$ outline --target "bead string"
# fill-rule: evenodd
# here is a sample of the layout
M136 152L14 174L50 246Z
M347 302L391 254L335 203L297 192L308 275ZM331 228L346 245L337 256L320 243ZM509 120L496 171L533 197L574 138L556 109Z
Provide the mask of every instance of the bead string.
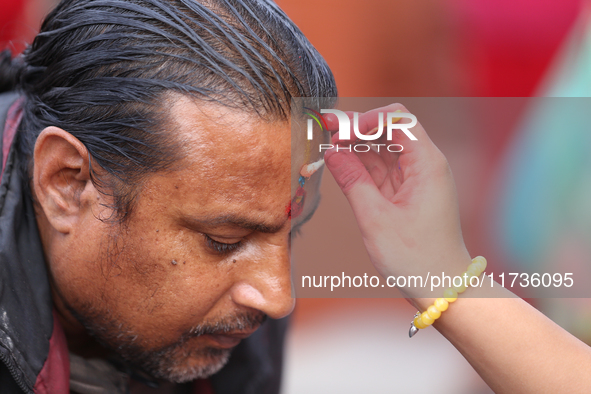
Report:
M442 298L437 298L434 303L423 312L417 311L411 324L409 332L409 337L413 337L417 333L419 329L423 329L431 325L440 317L442 312L446 311L451 303L455 302L460 294L466 290L471 278L480 276L486 268L487 262L485 258L481 256L476 256L472 261L465 272L461 275L462 279L462 284L459 286L454 286L445 290Z

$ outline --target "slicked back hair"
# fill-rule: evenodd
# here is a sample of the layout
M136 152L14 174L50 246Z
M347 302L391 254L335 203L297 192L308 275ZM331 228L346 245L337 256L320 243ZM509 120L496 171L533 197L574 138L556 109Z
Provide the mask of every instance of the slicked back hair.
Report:
M292 97L337 97L334 77L325 61L295 25L272 1L263 0L64 0L47 16L37 37L21 57L6 65L7 52L0 58L0 87L19 89L25 96L23 115L17 138L19 152L24 158L21 171L28 177L36 138L46 126L58 126L82 141L88 150L92 166L98 166L109 174L99 181L92 169L93 181L113 193L118 218L123 219L130 214L140 182L147 174L167 169L179 158L174 131L167 128L165 104L170 93L188 95L204 102L217 104L260 117L262 121L286 121L290 115Z

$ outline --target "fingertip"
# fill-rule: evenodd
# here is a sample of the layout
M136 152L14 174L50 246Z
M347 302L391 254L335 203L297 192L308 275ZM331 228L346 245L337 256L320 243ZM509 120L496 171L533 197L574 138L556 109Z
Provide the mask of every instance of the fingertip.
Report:
M337 116L331 113L327 113L322 115L323 118L329 131L338 131L339 125Z
M335 148L329 155L324 158L326 166L343 192L347 195L354 187L372 180L367 171L367 170L356 155L345 151L337 152Z
M347 151L339 151L334 147L326 151L324 158L325 164L328 168L333 173L344 166L351 166L351 160L355 161L356 157L350 158Z

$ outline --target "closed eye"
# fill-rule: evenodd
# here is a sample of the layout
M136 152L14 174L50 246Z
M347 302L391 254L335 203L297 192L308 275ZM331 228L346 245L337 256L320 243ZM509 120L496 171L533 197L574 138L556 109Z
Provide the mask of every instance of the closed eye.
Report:
M205 238L206 244L208 248L217 253L222 255L229 254L238 249L242 244L242 240L235 243L223 243L215 240L206 234L203 234Z

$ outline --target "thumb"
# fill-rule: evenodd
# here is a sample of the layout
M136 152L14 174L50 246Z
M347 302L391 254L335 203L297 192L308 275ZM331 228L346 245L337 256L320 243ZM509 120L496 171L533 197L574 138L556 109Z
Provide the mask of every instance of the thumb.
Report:
M346 151L337 152L335 147L325 153L324 159L326 166L329 170L351 205L356 218L361 227L367 222L372 220L373 215L381 211L380 208L385 200L368 171L358 157L354 153Z

